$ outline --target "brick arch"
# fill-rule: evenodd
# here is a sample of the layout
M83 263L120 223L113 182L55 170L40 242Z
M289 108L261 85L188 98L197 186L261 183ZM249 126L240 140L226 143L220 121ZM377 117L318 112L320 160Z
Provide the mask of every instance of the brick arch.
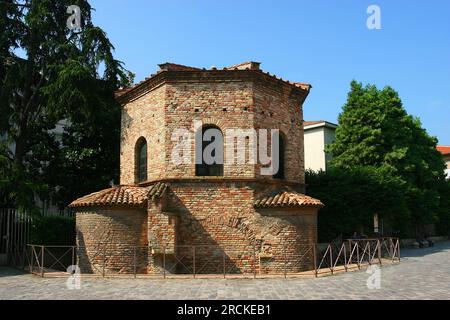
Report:
M222 163L215 164L209 165L205 164L202 159L202 164L196 164L195 169L195 176L219 176L224 177L224 162L223 162L225 155L225 137L224 130L219 126L215 124L211 124L210 122L206 122L202 121L202 126L199 128L195 128L198 130L194 134L201 133L203 138L203 130L206 129L211 129L211 128L219 130L222 137L222 142L221 146L222 152ZM198 142L194 138L194 150L195 158L196 160L198 155L197 152L196 143ZM203 151L205 146L202 139L201 147L202 153L203 157Z
M225 128L225 125L223 120L211 117L210 118L206 118L202 119L203 126L207 126L210 125L218 127L222 132Z
M141 183L148 179L148 147L149 149L148 141L144 136L140 136L136 141L135 143L134 150L134 177L135 183ZM141 168L141 160L140 156L140 152L143 147L145 147L145 168ZM141 174L145 175L145 177L141 177ZM140 171L143 170L143 172Z

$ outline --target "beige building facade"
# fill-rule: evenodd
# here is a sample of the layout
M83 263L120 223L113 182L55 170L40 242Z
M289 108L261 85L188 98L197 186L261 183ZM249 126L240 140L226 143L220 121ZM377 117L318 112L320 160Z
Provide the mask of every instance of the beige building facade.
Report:
M437 148L438 150L442 155L445 162L447 166L446 171L447 178L450 179L450 146L438 146Z
M332 159L332 154L325 152L325 147L335 141L335 131L338 125L325 121L304 121L304 137L305 159L305 170L318 171L326 171L328 162Z

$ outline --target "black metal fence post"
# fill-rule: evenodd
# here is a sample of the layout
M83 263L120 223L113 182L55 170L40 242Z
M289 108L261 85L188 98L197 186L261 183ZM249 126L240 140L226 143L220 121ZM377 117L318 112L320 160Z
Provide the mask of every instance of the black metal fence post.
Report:
M102 277L105 278L106 266L106 245L103 252L103 260L102 273Z
M314 273L316 278L318 277L317 262L317 244L316 242L313 246L313 257Z
M332 245L330 243L330 268L332 276L334 274L334 270L333 255L332 251L333 249Z
M345 242L343 242L342 246L343 244L344 256L344 264L345 272L348 272L347 252L347 248Z
M165 280L166 278L166 248L167 247L163 246L163 276Z
M358 269L361 269L360 261L359 248L359 242L356 242L357 259L357 263Z
M41 249L41 276L43 279L44 275L44 260L45 250L45 246L42 246Z
M196 248L197 247L193 246L193 277L195 280L196 276Z
M30 274L34 273L33 272L34 255L34 245L30 247L29 247L31 252L30 257L30 265L29 263Z
M72 246L72 266L75 266L75 248L76 247Z
M382 266L382 248L380 239L377 240L378 252L378 258L380 266Z
M226 279L226 261L225 252L223 252L223 271L224 279Z
M134 278L136 278L137 277L136 272L136 246L134 246L133 249L133 268Z
M254 274L254 278L255 280L257 276L256 263L256 245L253 245L253 268Z
M352 240L349 240L349 245L350 255L348 263L348 265L352 264L352 259L353 253L352 255L353 251Z

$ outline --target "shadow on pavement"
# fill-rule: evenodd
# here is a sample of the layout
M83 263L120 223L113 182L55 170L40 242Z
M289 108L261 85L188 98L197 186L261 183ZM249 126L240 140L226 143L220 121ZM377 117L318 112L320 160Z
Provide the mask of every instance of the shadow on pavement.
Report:
M28 273L15 269L10 267L6 267L0 266L0 278L3 277L7 277L22 276Z
M402 249L401 253L401 257L404 258L412 258L423 257L432 254L441 252L448 251L450 250L450 241L448 241L444 242L436 243L433 247L416 249L412 248L410 248Z

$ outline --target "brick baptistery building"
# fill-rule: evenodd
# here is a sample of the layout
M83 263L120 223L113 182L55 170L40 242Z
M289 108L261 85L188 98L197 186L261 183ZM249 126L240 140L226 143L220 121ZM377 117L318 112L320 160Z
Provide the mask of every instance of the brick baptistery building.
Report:
M288 82L260 70L260 63L248 62L219 70L215 68L208 70L167 63L161 65L158 73L133 87L117 92L117 99L122 105L121 146L121 185L95 193L74 201L71 205L76 211L79 264L82 272L102 273L103 264L107 272L128 273L137 268L140 273L186 273L221 273L225 270L234 273L297 272L313 268L313 254L310 248L317 242L317 215L322 203L305 195L303 116L302 106L311 88L309 84ZM260 163L228 164L195 164L195 139L186 139L192 152L190 161L175 165L171 158L176 142L172 133L181 127L195 134L194 120L201 120L204 128L214 128L223 133L229 129L280 129L280 163L278 172L273 176L262 175ZM236 143L238 151L251 142L248 136L242 143ZM224 149L236 145L224 139Z

